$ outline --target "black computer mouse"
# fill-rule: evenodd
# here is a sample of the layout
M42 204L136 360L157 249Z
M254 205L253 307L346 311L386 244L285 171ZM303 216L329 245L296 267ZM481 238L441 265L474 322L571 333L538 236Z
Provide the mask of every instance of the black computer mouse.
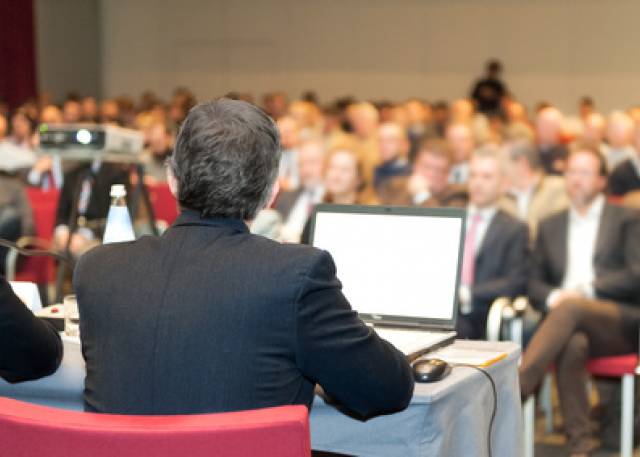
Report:
M434 382L443 378L448 375L451 369L449 364L442 360L433 358L434 359L423 359L416 361L413 365L413 369L414 377L417 382Z

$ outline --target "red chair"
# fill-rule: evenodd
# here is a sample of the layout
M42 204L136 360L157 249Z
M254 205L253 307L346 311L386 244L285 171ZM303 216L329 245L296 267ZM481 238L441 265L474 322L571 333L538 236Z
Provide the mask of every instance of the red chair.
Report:
M622 386L621 401L622 408L621 413L621 430L620 453L621 457L630 457L633 455L634 411L634 392L635 376L638 372L638 354L629 354L625 355L596 358L589 360L587 367L589 373L593 376L615 378L621 379Z
M172 194L169 188L168 184L161 183L157 184L147 184L147 187L149 194L155 217L157 221L164 221L167 225L171 225L177 217L179 213L178 204L176 199Z
M0 454L15 457L45 456L50 457L140 457L144 456L165 457L242 457L249 456L310 457L310 436L307 407L302 406L287 406L239 412L199 415L163 416L133 416L86 413L62 410L25 403L0 397Z
M35 232L35 238L28 237L24 237L17 243L22 246L49 249L54 231L59 194L58 190L43 191L37 188L27 188L27 194L32 210ZM42 285L46 284L53 281L55 277L55 269L53 259L46 257L27 257L21 259L15 272L15 280L22 281L30 281ZM15 265L11 268L16 268Z

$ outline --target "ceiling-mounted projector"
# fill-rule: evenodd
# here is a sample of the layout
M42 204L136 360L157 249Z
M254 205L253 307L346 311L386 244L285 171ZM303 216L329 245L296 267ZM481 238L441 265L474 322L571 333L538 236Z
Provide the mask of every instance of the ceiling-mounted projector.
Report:
M63 157L78 159L93 159L98 154L104 154L124 156L138 156L143 148L143 134L136 130L107 125L91 124L41 124L39 128L40 148L44 152L53 152L58 153Z

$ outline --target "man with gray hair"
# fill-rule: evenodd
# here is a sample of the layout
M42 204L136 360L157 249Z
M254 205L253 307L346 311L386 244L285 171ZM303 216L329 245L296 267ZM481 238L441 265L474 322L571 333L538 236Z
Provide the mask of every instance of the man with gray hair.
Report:
M303 245L284 245L250 233L246 225L272 200L278 189L277 179L281 145L276 124L258 108L245 102L222 99L194 106L182 124L170 162L170 185L183 209L177 221L160 237L145 236L134 242L109 244L92 250L80 259L73 278L79 306L82 348L87 368L84 397L87 410L109 413L142 414L179 414L232 411L292 404L311 405L316 383L338 402L362 417L407 407L413 392L412 372L403 354L378 336L358 318L343 295L332 258L327 252Z
M531 240L535 239L539 222L543 219L566 208L569 203L563 177L547 175L543 169L538 152L528 142L515 142L505 147L509 184L506 196L502 200L501 205L509 214L529 224Z

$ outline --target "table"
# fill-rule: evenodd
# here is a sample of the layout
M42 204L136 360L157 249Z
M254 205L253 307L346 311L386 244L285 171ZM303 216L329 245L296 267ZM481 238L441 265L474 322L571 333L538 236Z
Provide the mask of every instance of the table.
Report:
M377 417L364 421L347 416L316 394L310 416L312 448L322 450L369 457L416 456L487 456L487 434L493 402L490 383L482 374L471 368L456 366L448 377L436 383L416 385L413 398L408 408L401 412ZM517 371L516 367L520 352L519 345L510 343L455 341L457 347L483 348L507 352L507 357L486 369L495 381L498 393L498 407L492 434L492 449L494 457L516 457L522 455L522 421ZM74 410L83 410L82 395L84 372L84 362L81 355L79 344L64 340L65 354L60 369L53 375L39 380L12 385L0 380L0 395L34 403Z

